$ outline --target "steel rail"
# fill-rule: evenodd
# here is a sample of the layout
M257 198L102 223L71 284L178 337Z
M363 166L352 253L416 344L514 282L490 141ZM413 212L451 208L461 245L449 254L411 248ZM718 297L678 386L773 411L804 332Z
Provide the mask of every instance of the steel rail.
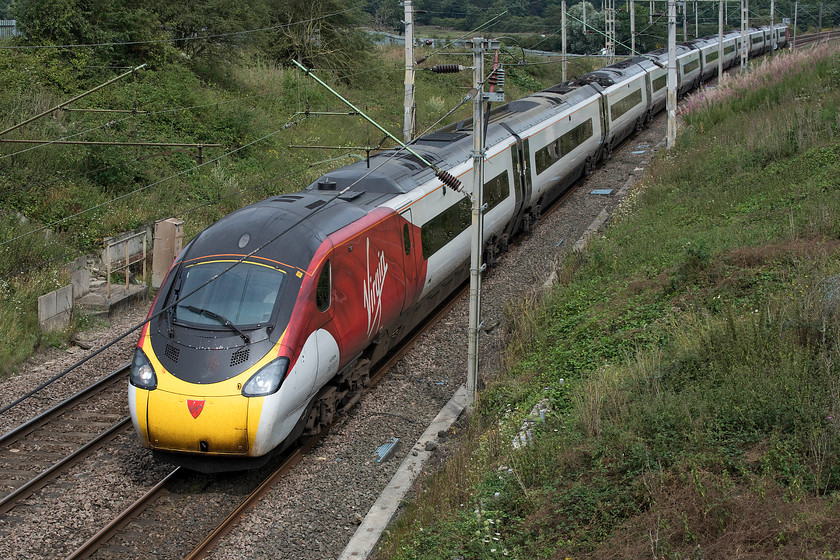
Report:
M105 527L98 532L70 555L66 560L75 560L89 557L120 530L145 509L150 504L159 497L166 488L170 484L178 477L183 476L185 469L177 467L142 496L122 512Z
M126 364L79 392L66 399L52 408L47 410L35 417L4 434L0 438L0 446L7 444L9 440L18 435L28 435L23 433L28 429L35 429L44 425L53 419L63 414L69 406L85 398L98 391L105 385L129 370L131 364Z
M22 500L30 496L56 478L67 467L75 463L117 436L119 432L125 429L130 422L130 417L125 417L100 434L95 438L73 452L10 493L0 499L0 515L7 513L11 510Z

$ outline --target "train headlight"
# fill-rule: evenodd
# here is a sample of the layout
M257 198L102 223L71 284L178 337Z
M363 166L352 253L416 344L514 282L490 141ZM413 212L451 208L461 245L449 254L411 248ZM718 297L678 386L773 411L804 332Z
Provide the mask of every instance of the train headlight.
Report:
M157 384L156 376L153 367L143 351L138 347L135 352L131 367L129 379L130 383L136 387L148 390L152 390L156 388Z
M242 395L246 397L251 397L266 396L275 393L279 388L287 372L290 361L285 357L281 357L274 360L262 368L249 379L242 388Z

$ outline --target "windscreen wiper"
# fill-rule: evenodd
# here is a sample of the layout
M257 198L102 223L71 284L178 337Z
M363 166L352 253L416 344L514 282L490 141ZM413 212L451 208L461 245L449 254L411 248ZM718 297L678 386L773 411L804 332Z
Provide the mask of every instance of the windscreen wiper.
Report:
M190 305L179 304L175 307L182 307L194 313L208 317L216 320L223 325L233 330L241 336L245 343L250 343L250 337L240 329L230 320L210 310Z

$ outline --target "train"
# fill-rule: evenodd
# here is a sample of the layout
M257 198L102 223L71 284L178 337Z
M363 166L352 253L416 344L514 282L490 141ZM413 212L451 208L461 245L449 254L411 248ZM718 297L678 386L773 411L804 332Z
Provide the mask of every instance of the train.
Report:
M299 192L277 195L242 208L220 219L192 239L175 259L158 292L138 340L129 375L128 400L132 422L140 440L159 459L208 473L256 468L306 434L315 434L358 400L369 384L371 367L381 360L469 277L472 214L470 197L428 166L427 161L469 186L473 182L472 119L466 119L422 136L412 143L412 151L392 148L326 174ZM542 211L583 175L589 174L627 137L646 125L665 105L668 52L661 50L630 58L493 109L485 123L483 262L493 265L506 250L513 236L531 231ZM716 36L678 45L676 55L679 95L690 91L717 73L718 41ZM750 29L746 40L752 57L788 43L787 25ZM734 65L741 46L741 32L730 32L723 37L723 66Z

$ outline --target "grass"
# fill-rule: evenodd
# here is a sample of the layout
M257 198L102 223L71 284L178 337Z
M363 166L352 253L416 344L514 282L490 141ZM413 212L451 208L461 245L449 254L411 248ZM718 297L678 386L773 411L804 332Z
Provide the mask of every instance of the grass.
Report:
M780 56L727 83L686 112L676 148L653 162L645 181L624 204L606 233L583 255L570 255L561 267L559 284L544 300L510 304L509 363L482 394L453 458L441 471L426 479L416 498L380 546L377 558L658 558L833 558L840 555L840 320L837 304L840 291L840 222L836 210L840 201L840 60L838 48L821 47L803 60L801 54ZM510 443L523 419L540 400L552 406L531 447L517 450Z
M59 111L7 134L4 138L66 139L97 141L219 143L223 148L204 148L204 165L198 166L197 149L3 145L0 154L0 290L0 380L12 374L43 341L37 322L37 297L63 284L63 264L85 254L98 254L104 238L174 216L184 219L185 243L212 222L242 206L275 194L300 190L326 172L364 156L364 151L290 148L294 145L378 146L383 135L358 116L305 116L305 111L347 112L348 108L301 72L278 66L252 53L238 53L235 64L221 63L215 68L191 68L178 56L168 51L159 53L145 69L70 105L74 108L138 109L148 114L108 114ZM115 76L115 71L93 66L80 53L0 50L0 131L54 106ZM313 71L382 125L402 136L404 55L402 48L382 47L353 74L340 79L328 68ZM461 100L471 84L471 72L449 75L417 72L418 131L430 127ZM560 81L558 65L539 65L511 69L506 92L511 100ZM469 103L440 125L471 116ZM471 57L446 57L444 62L470 64ZM433 56L428 65L442 62Z

